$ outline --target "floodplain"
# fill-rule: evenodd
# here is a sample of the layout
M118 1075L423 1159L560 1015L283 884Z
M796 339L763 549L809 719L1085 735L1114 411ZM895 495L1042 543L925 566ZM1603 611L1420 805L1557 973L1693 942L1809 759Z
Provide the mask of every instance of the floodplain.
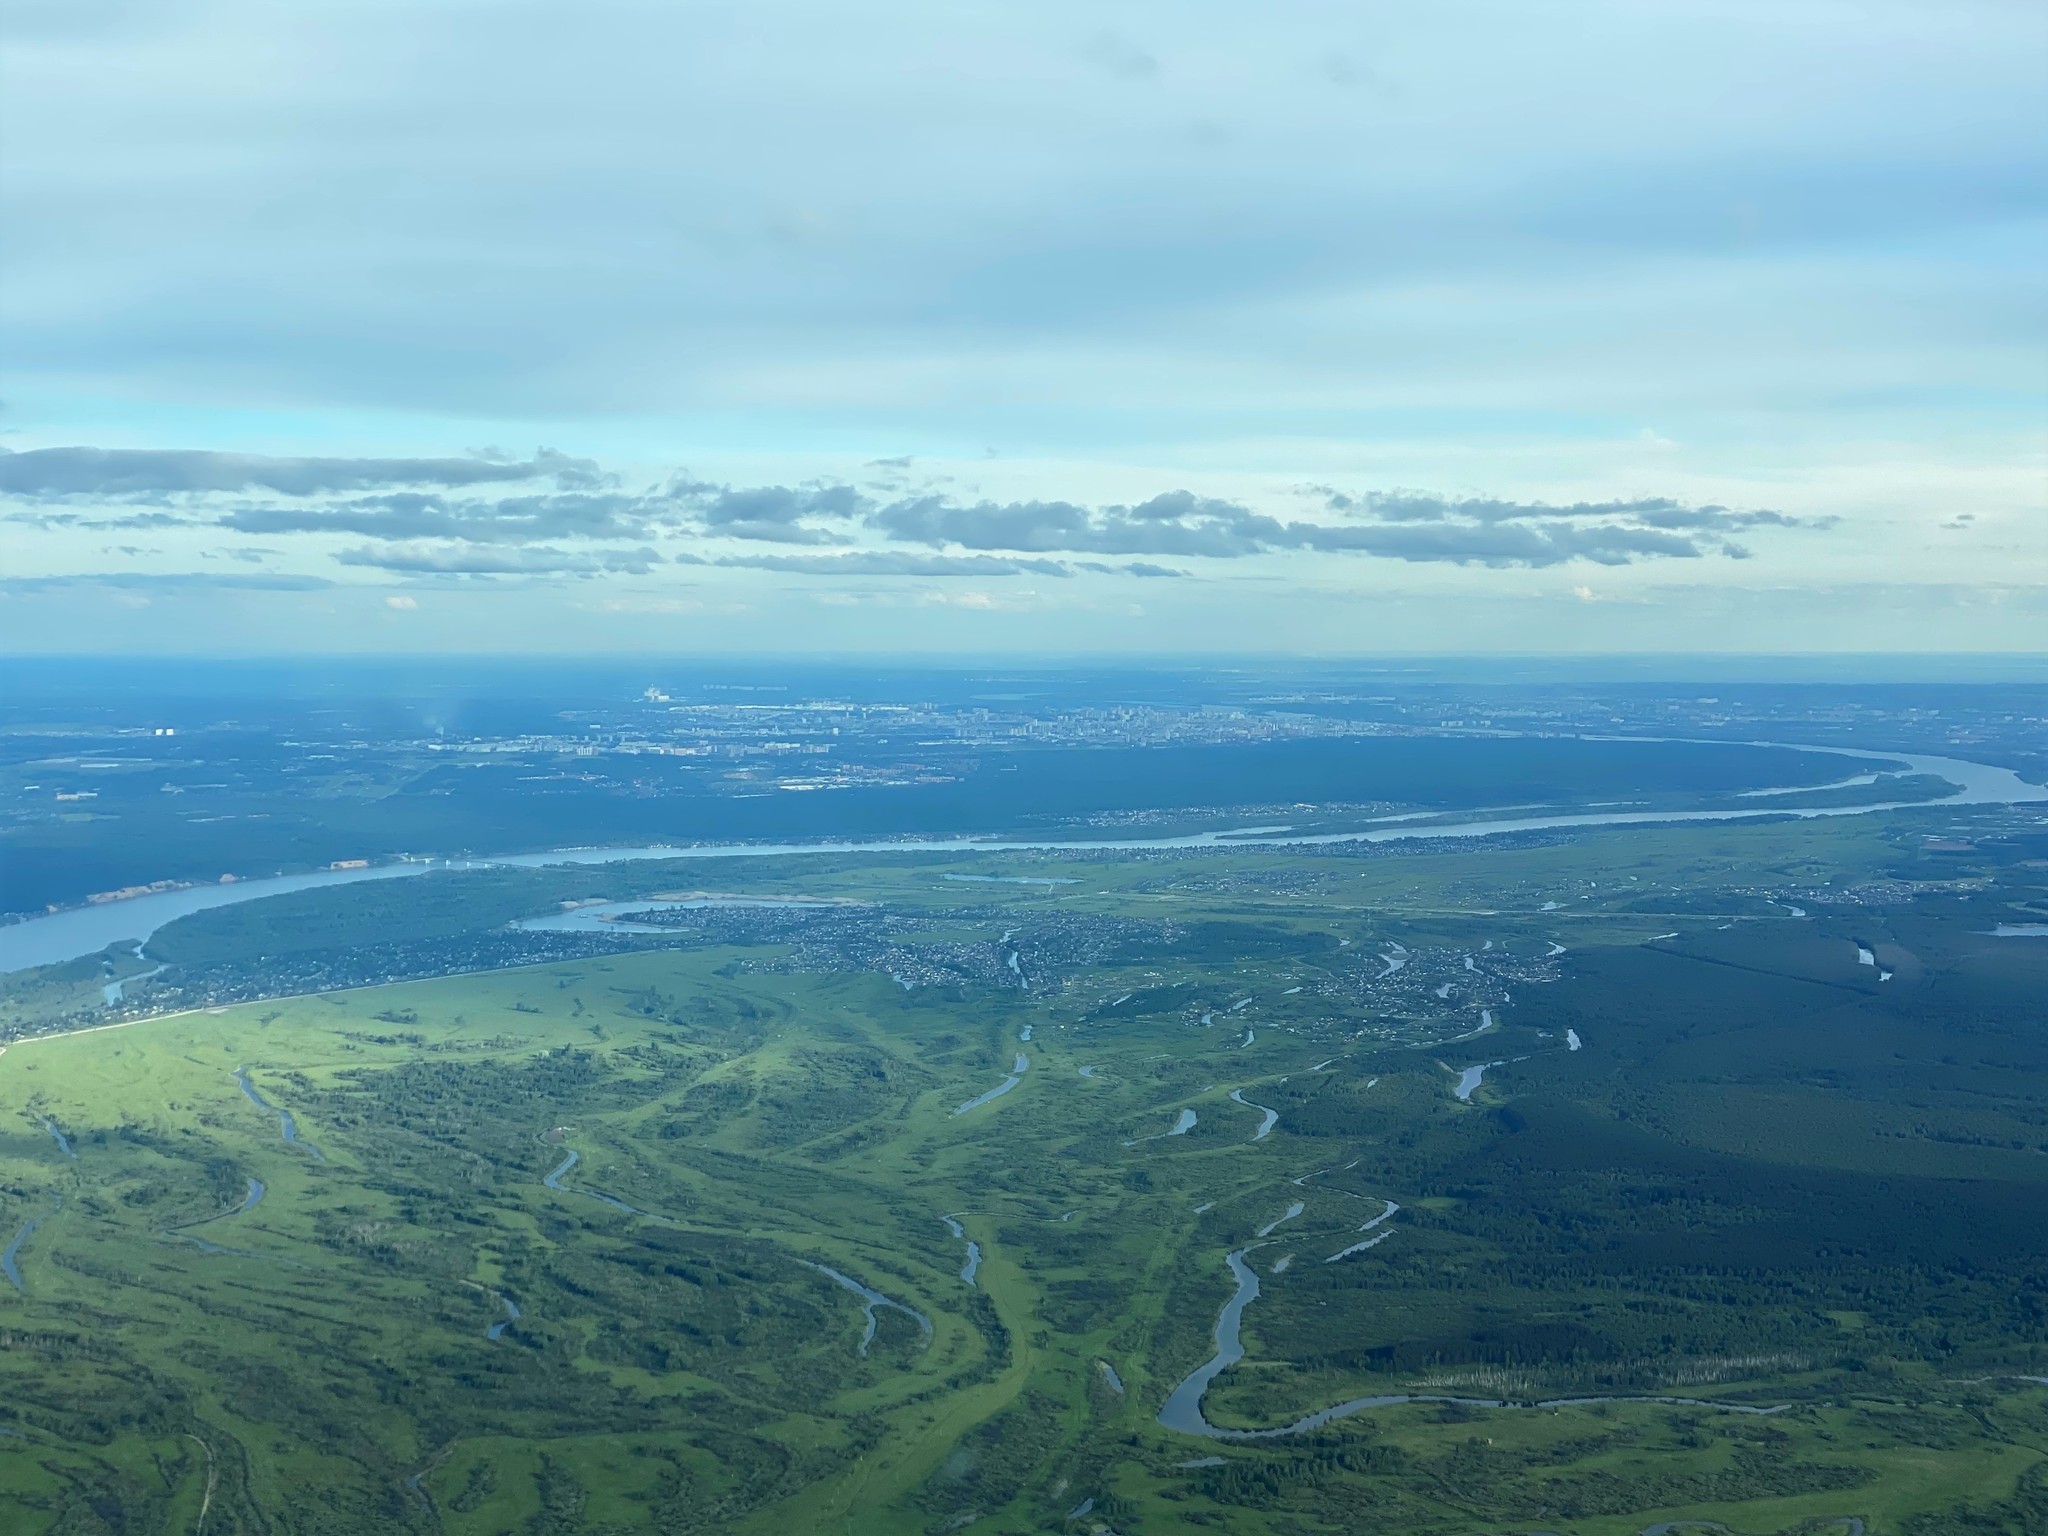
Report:
M1740 1533L2036 1531L2048 1517L2047 941L1995 934L2044 908L2043 852L1990 811L1975 842L1929 811L1850 821L1614 829L1477 846L752 858L704 874L681 866L466 871L289 896L182 919L115 966L166 966L141 992L174 1002L211 969L472 932L498 940L575 902L632 904L631 923L573 934L574 955L424 980L215 1006L10 1042L0 1060L0 1524L25 1533L658 1532L1416 1532L1620 1536L1708 1521ZM16 1019L95 980L55 968L9 989Z

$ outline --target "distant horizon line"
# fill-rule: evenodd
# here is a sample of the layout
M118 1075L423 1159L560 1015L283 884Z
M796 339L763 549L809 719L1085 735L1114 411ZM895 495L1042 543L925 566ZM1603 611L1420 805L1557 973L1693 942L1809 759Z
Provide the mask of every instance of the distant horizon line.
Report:
M1580 676L1592 671L1635 682L1711 680L1718 668L1745 675L1772 666L1792 669L1806 676L1728 677L1729 681L1790 683L1854 672L1858 681L2039 682L2048 686L2048 651L1468 651L1323 653L1287 651L1027 653L692 651L669 651L310 651L285 653L128 651L0 652L0 671L43 672L63 666L123 666L154 674L167 667L290 673L324 668L578 671L685 667L750 671L797 668L840 673L885 668L934 674L963 674L983 670L1024 673L1130 670L1163 673L1264 669L1383 674L1390 679L1478 667L1533 668Z
M169 651L154 647L148 651L0 651L0 660L105 659L280 661L299 659L400 659L617 660L725 658L838 660L849 666L868 659L919 659L950 666L971 662L1015 660L1020 653L947 651L943 656L921 651L699 651L595 650L570 653L544 650L314 650L283 652ZM1076 661L1114 657L1168 660L1233 659L1369 660L1376 657L1399 660L1520 658L1565 660L1590 659L1740 658L1745 659L1918 658L2048 660L2048 650L1637 650L1514 650L1338 652L1241 650L1208 652L1128 651L1085 653L1040 652L1032 654L1051 660Z

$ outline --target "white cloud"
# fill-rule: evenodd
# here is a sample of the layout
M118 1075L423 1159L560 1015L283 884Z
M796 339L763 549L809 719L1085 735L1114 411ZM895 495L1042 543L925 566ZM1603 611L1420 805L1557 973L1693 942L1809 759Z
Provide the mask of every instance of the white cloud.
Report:
M2048 10L2020 4L1573 0L1561 10L1474 0L1366 12L1341 0L1283 6L842 7L815 0L503 7L460 1L56 5L39 0L3 43L11 236L0 255L0 400L7 401L0 478L26 510L150 529L116 577L184 577L235 532L277 540L276 581L656 585L680 557L718 597L769 582L993 577L1091 589L1220 557L1168 547L1112 573L1079 562L1139 536L1103 513L1181 485L1287 523L1341 524L1280 504L1288 485L1434 486L1450 500L1714 504L1844 520L1842 537L1786 527L1742 533L1749 561L1690 560L1705 582L1769 589L1841 579L2048 582L2039 450L2041 321L2031 286L2044 210L2031 165ZM1632 601L1659 556L1735 552L1677 528L1466 521L1366 527L1341 560L1323 535L1240 551L1232 574L1271 582L1234 631L1250 646L1298 633L1287 584L1320 584L1360 602L1418 593L1506 594L1512 565L1603 560L1601 602ZM893 541L817 498L853 483L881 507L936 495L956 511L1069 503L1085 512L1066 536L959 515ZM73 577L93 560L92 528L55 519L6 525L10 575ZM664 477L680 462L716 479L677 523ZM1674 645L1737 645L1743 637L1671 609ZM238 497L229 530L183 519L202 495ZM489 441L561 444L561 456L450 452ZM105 604L74 585L37 600Z

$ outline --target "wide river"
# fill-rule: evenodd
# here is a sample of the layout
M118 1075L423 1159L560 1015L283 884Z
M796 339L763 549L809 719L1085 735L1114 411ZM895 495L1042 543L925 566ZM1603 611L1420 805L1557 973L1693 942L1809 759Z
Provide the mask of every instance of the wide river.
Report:
M1957 786L1955 793L1937 800L1820 807L1760 806L1740 809L1687 811L1608 811L1552 814L1455 822L1417 822L1413 814L1380 819L1356 831L1297 835L1284 828L1250 828L1155 839L1011 839L962 837L810 843L767 843L564 849L480 859L412 860L367 868L257 878L170 891L52 913L0 927L0 974L96 954L111 945L143 943L164 925L195 912L298 891L424 874L437 870L598 864L642 860L692 860L858 853L989 853L1039 851L1132 851L1263 846L1325 846L1433 838L1467 838L1552 829L1739 820L1768 815L1811 818L1857 815L1917 807L2048 802L2048 787L2029 784L2007 769L1944 757L1768 743L1747 744L1832 754L1862 761L1903 762L1910 774L1937 776Z

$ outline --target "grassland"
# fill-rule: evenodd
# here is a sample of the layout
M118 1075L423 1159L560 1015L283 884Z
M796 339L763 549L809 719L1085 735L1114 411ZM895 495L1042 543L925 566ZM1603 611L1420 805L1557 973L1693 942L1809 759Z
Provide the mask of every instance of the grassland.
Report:
M2048 1529L2048 1387L2048 1147L2048 942L1986 939L1991 916L2041 901L2040 871L2014 858L1926 856L1911 816L1889 823L1690 829L1454 851L754 861L718 872L721 888L861 899L820 915L717 912L570 962L241 1005L10 1045L0 1057L0 1240L35 1221L0 1292L0 1528L27 1533L356 1533L1114 1531L1525 1533L1630 1536L1662 1521L1709 1520L1755 1535L1864 1526L1874 1536ZM174 971L485 926L566 901L698 888L703 872L645 866L410 881L205 914L152 945ZM1361 1395L1614 1400L1541 1408L1422 1402L1365 1410L1300 1436L1244 1441L1177 1435L1155 1421L1168 1392L1209 1355L1230 1252L1248 1248L1262 1293L1244 1312L1245 1357L1206 1396L1212 1424L1264 1429ZM1392 1201L1376 1247L1330 1263ZM1040 887L945 879L948 873L1073 881ZM1494 1063L1465 1101L1459 1069Z

